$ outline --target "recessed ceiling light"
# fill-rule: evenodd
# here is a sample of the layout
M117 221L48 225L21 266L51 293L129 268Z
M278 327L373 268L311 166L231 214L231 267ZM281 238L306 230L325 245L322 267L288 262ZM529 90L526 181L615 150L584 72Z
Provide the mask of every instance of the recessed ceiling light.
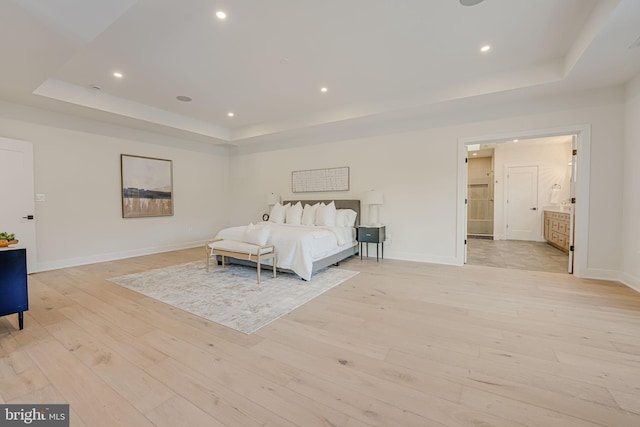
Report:
M179 95L181 96L177 96L176 99L183 102L191 102L192 100L192 98L188 96Z
M225 20L227 16L225 12L221 11L217 11L216 13L216 17L221 20Z
M328 91L328 88L327 87L323 87L319 90L321 90L322 93L323 91L323 93Z
M485 0L459 0L460 4L464 6L472 6L476 5L480 3Z
M234 117L235 115L233 112L229 112L227 113L228 117Z
M517 139L513 139L513 142L517 142L520 140Z
M115 72L114 71L113 76L117 78L122 78L123 76L123 74L119 72Z
M482 51L480 52L488 52L491 48L491 46L487 45L483 45L485 46L482 46L480 50Z

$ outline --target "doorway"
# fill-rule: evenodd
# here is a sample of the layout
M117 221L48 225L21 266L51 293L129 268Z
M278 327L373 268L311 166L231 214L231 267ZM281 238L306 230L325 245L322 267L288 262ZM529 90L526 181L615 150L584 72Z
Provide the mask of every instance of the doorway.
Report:
M34 192L33 153L32 143L0 137L0 162L4 165L0 170L0 200L4 201L0 210L0 223L3 227L2 231L16 235L19 242L18 247L27 248L27 270L30 274L36 270L36 234L34 216L35 207Z
M493 239L494 215L494 180L493 149L476 150L469 158L468 167L468 195L467 234L476 238L482 238Z
M550 209L559 212L575 212L581 210L570 202L576 200L573 192L579 179L577 164L580 159L576 156L578 145L588 145L588 129L582 129L579 133L525 138L502 138L492 141L461 141L463 160L468 169L466 177L464 220L464 263L477 264L486 261L485 265L502 266L495 264L506 263L503 267L556 272L570 272L569 245L566 252L559 249L557 244L549 245L544 226L545 210ZM495 146L497 153L492 161L495 182L494 230L489 242L478 242L474 227L476 204L472 178L473 160L476 150L484 150ZM567 235L575 231L573 216L567 223ZM576 238L571 245L572 249L579 245L580 239ZM548 271L538 265L549 263ZM585 257L573 257L580 262L584 262ZM576 215L575 223L580 223L580 215ZM588 200L585 193L584 201ZM510 261L516 265L510 266Z

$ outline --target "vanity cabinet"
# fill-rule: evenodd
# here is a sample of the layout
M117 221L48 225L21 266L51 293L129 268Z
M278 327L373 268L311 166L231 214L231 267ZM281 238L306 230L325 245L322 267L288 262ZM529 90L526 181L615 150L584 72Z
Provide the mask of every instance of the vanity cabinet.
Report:
M544 238L548 243L565 252L569 252L570 244L570 213L550 211L544 210Z

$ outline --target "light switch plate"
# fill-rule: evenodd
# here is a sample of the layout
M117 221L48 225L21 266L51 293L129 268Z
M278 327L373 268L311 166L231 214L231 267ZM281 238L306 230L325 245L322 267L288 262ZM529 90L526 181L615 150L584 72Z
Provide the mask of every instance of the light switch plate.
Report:
M45 200L45 194L36 194L35 197L35 201L38 202L44 202Z

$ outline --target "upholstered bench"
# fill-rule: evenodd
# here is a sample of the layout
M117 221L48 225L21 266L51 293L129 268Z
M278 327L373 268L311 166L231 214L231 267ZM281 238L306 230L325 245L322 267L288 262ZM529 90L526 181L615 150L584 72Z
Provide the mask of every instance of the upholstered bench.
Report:
M241 241L224 239L219 239L208 240L205 246L207 267L208 272L210 263L212 257L220 256L223 268L225 265L225 257L250 260L256 262L257 268L257 283L260 284L261 265L261 261L265 260L272 259L273 271L273 277L276 278L276 253L274 245L258 245Z

